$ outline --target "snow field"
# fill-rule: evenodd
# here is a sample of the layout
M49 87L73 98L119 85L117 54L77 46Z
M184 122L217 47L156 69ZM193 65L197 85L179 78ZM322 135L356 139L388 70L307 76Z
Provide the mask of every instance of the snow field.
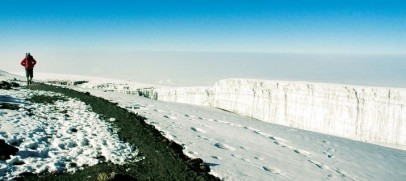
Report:
M273 124L240 116L213 108L175 103L156 101L132 95L96 90L76 88L78 90L87 91L94 95L101 97L116 103L122 107L146 117L147 122L163 132L164 136L184 146L184 153L193 158L201 158L210 166L212 174L226 180L400 180L406 177L406 158L406 152L398 150L332 136Z
M93 95L99 96L116 103L130 111L137 113L147 118L147 122L161 131L164 136L180 144L185 148L184 153L191 157L199 157L210 166L212 174L226 180L380 180L403 181L406 176L406 151L359 142L337 137L269 123L236 115L213 108L175 103L155 101L132 95L122 94L113 92L124 92L120 86L115 86L115 82L103 82L110 87L95 87L90 85L92 89L86 89L75 87L70 88L89 92ZM184 96L167 96L171 98L178 98L174 101L184 100L191 102L205 102L206 93L200 94L191 88L191 93ZM390 98L397 98L392 93ZM248 102L241 98L242 103ZM257 93L267 93L258 90ZM229 86L232 90L239 90Z
M35 95L58 96L63 96L51 92L39 91L21 90L0 90L1 100L20 105L20 110L12 110L0 109L0 139L4 139L8 144L16 146L19 150L18 154L7 161L0 161L0 180L14 178L20 174L26 172L38 173L47 172L56 172L67 171L72 172L86 165L90 166L105 161L110 161L115 164L123 164L127 162L140 160L137 156L138 151L127 143L120 141L116 132L109 123L105 121L97 114L91 111L91 108L82 102L71 98L66 98L67 101L57 101L53 104L45 104L31 103L24 100Z

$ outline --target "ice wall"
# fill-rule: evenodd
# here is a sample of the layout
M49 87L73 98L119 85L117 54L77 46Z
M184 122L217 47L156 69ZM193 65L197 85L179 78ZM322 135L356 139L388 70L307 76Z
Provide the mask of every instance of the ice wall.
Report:
M224 109L245 116L269 122L326 134L334 135L367 142L406 146L406 89L385 88L332 84L272 81L241 79L226 79L218 82L212 87L165 88L159 89L148 89L150 97L159 100L209 106Z

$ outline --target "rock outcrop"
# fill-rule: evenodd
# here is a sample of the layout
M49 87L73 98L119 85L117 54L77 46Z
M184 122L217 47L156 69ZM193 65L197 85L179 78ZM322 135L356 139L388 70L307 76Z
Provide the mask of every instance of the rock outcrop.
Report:
M0 139L0 160L5 160L10 159L11 154L12 155L16 155L16 154L19 150L19 149L7 144L4 140Z

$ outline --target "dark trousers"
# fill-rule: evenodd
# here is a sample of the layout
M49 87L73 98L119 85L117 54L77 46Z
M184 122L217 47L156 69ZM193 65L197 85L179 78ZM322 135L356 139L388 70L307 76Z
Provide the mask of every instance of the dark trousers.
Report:
M29 76L32 80L33 76L33 69L27 69L26 67L25 72L26 70L26 75L27 79Z

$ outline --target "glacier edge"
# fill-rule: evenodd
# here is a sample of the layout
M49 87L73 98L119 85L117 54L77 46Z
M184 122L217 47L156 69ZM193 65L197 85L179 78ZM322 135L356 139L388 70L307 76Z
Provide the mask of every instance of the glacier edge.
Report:
M244 116L257 119L263 121L311 131L372 143L406 146L406 89L398 88L371 87L347 85L300 82L242 79L225 79L217 82L211 87L189 87L148 89L142 90L147 97L161 101L175 102L214 107L229 111Z

